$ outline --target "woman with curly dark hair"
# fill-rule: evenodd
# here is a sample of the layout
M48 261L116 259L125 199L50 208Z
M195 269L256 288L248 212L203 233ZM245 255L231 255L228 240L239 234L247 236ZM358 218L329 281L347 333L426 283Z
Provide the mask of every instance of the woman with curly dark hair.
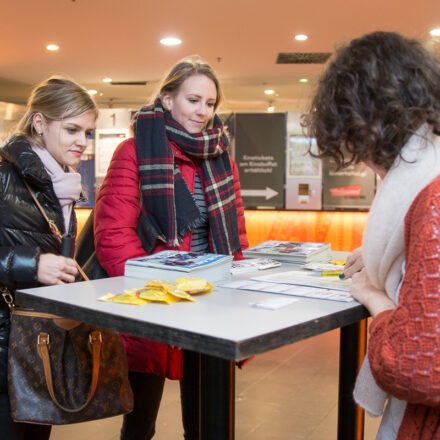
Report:
M340 168L352 163L364 162L383 179L374 199L364 233L362 249L363 269L352 276L351 293L372 315L368 353L358 377L354 393L355 400L372 415L380 416L388 399L377 439L440 439L440 253L440 70L435 60L420 43L395 33L376 32L354 40L347 46L339 49L322 78L310 112L304 121L312 136L316 137L320 156L332 158Z

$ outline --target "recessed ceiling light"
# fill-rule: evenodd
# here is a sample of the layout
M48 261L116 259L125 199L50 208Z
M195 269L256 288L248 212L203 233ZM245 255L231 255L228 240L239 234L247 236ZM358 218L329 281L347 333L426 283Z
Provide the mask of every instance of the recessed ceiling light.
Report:
M97 90L94 90L92 89L87 91L89 95L95 95L97 94Z
M275 108L273 105L271 105L267 108L267 112L274 112Z
M46 47L47 50L51 51L55 51L59 50L59 46L55 44L48 44Z
M308 36L304 34L297 34L293 37L298 41L304 41L308 39Z
M112 82L112 78L106 77L101 80L105 83L109 83Z
M182 42L182 40L176 37L165 37L160 40L160 43L166 46L173 46L180 45Z
M307 83L308 81L308 79L306 78L303 78L299 79L299 82L302 83Z
M276 92L275 91L271 89L268 89L263 92L268 95L272 95Z
M440 36L440 28L434 28L436 29L432 29L430 32L430 35L434 37L439 36Z

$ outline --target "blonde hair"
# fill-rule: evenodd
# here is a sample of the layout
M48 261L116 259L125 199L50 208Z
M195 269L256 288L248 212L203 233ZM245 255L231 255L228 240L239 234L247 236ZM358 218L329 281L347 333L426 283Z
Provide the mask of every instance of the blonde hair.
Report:
M174 65L162 81L158 91L153 98L154 100L157 96L161 98L166 94L175 95L185 80L194 75L204 75L213 81L216 87L217 95L214 110L218 108L223 99L223 94L218 77L213 68L208 63L204 61L198 56L192 56L181 59L178 63Z
M33 125L33 119L36 113L41 113L48 122L57 121L81 115L87 112L94 112L96 119L98 116L98 109L95 102L88 93L87 90L72 80L64 77L53 76L45 80L34 88L28 100L25 114L17 125L14 135L21 135L42 146L42 139L37 134Z

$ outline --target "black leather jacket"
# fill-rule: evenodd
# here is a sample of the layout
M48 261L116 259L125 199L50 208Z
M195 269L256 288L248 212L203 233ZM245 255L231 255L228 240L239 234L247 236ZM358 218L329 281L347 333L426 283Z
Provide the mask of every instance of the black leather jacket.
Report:
M40 253L51 253L60 254L60 244L56 237L52 234L46 221L42 215L23 182L24 179L33 190L50 219L54 221L61 232L65 233L64 220L60 203L54 191L51 179L37 154L33 152L27 140L23 137L16 137L7 142L0 151L0 286L7 286L12 293L15 289L37 286L37 267ZM9 311L2 297L0 297L0 393L2 386L2 375L5 371L5 348L7 347L9 331ZM73 214L69 228L69 232L73 237L76 232L76 220Z
M60 244L56 238L51 232L48 225L28 191L23 182L24 179L33 190L49 218L55 222L61 232L65 233L64 220L61 207L53 188L51 179L38 156L33 151L25 138L21 137L8 141L0 151L1 160L0 165L0 285L13 289L37 286L37 264L40 253L60 253ZM76 229L76 219L70 223L70 231L73 236Z

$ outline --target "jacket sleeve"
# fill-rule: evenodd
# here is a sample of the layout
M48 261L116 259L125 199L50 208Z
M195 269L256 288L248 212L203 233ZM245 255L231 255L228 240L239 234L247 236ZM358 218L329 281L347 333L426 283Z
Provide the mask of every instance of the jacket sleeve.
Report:
M237 215L239 234L239 238L242 250L247 249L249 246L246 231L245 219L244 212L243 201L241 195L241 190L240 185L238 168L234 160L231 157L231 163L233 171L234 186L236 201L236 205Z
M0 245L0 284L11 289L32 287L37 285L38 264L41 251L39 247L19 245L13 246L7 245L3 239ZM4 179L10 180L2 174L2 179L0 179L0 195L2 202L5 198L5 190ZM0 218L8 213L0 206L1 213ZM3 218L1 224L3 227Z
M38 247L33 248L24 246L0 246L0 285L8 287L12 289L32 287L37 285L37 273L38 263L41 251Z
M109 276L120 276L124 274L124 266L127 259L139 257L146 254L136 233L140 213L138 168L134 138L120 143L113 156L104 181L99 191L95 208L94 228L95 236L95 247L98 260Z
M439 254L440 244L440 184L432 188L432 183L419 194L407 214L405 221L405 273L399 293L399 301L396 309L385 311L376 316L371 325L368 354L373 375L377 383L383 390L396 397L410 403L436 406L440 404L440 262Z

